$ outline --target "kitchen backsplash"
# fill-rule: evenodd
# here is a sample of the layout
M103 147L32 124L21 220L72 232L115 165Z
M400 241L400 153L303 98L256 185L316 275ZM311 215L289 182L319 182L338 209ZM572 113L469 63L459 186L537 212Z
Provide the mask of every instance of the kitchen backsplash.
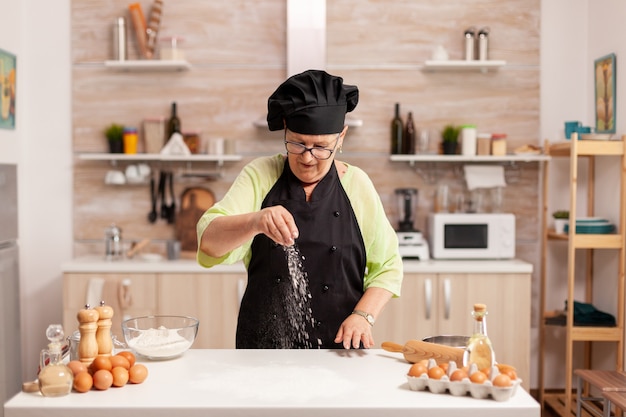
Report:
M508 151L525 144L539 145L540 41L539 34L540 0L486 2L482 0L402 1L376 1L344 0L327 2L327 70L360 87L360 104L349 116L363 121L363 126L351 127L339 159L360 166L372 177L393 225L398 222L394 188L415 187L419 189L417 227L423 229L426 214L431 211L437 184L448 183L454 195L465 187L460 164L410 164L389 161L389 127L395 101L400 103L403 120L411 110L417 129L429 129L432 137L447 124L475 123L479 132L506 132ZM115 18L126 13L129 1L77 0L72 1L72 62L73 149L75 154L108 151L102 129L113 122L140 127L144 117L168 116L171 102L176 100L183 131L199 131L202 140L219 137L234 140L242 161L225 163L220 180L207 182L181 176L188 171L214 171L213 163L153 165L153 169L171 169L176 173L175 194L179 196L189 186L204 185L221 198L240 169L254 157L283 151L281 135L253 125L265 117L267 98L286 75L286 1L270 0L251 3L243 0L187 0L165 1L160 36L182 36L180 45L192 67L186 72L120 72L105 68L103 62L111 58L112 26ZM165 250L164 241L174 236L174 227L163 220L151 225L147 216L151 209L150 190L146 185L105 186L104 177L111 164L77 159L74 166L74 223L75 255L104 254L104 229L113 221L122 228L124 240L155 239L152 250ZM504 192L504 210L517 214L518 257L539 266L540 165L536 162L505 165L508 184ZM470 26L490 26L490 59L506 60L506 66L488 73L462 71L426 72L421 69L437 44L445 47L452 59L463 59L463 30ZM136 44L129 43L129 59L137 58ZM146 14L152 2L141 2Z

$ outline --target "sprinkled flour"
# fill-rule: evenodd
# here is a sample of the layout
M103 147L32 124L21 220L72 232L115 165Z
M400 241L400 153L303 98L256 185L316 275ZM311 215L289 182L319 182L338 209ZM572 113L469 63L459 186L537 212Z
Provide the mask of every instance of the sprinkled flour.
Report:
M308 348L313 348L313 342L309 339L309 335L307 329L307 324L313 325L314 321L310 304L311 295L309 290L307 274L304 270L302 262L304 258L295 244L289 247L283 246L286 257L293 290L292 294L287 296L288 298L285 303L289 320L289 324L295 332L296 345ZM294 347L293 342L285 340L286 347ZM318 345L319 341L315 344Z
M177 355L185 351L191 346L192 342L179 335L177 330L170 330L162 326L156 329L152 328L144 331L137 337L128 342L129 347L141 355L156 358L162 358Z

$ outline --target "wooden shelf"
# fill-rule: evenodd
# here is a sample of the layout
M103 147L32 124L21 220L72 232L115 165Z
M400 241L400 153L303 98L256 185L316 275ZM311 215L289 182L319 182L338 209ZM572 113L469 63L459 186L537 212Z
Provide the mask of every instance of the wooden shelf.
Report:
M607 156L616 155L623 155L624 151L624 145L622 140L578 140L577 145L577 154L580 156L590 156L603 155ZM571 151L572 145L571 141L567 141L550 144L549 149L549 154L554 157L569 157ZM572 140L574 140L576 134L572 134Z
M573 380L574 352L574 342L583 342L583 363L579 367L583 369L593 369L592 342L613 342L615 359L615 370L620 371L624 370L624 352L625 293L626 197L626 135L619 140L578 140L577 134L573 134L570 141L546 144L545 151L549 157L569 157L569 218L577 219L578 195L579 188L586 186L587 213L582 214L593 218L596 205L595 194L596 156L619 158L621 167L618 177L617 198L614 200L618 207L617 234L590 234L576 233L575 227L570 230L568 234L556 234L553 229L548 229L545 217L549 210L548 204L549 164L544 167L543 178L543 215L542 224L543 234L542 243L540 305L542 315L546 318L546 296L548 276L547 267L547 245L549 241L563 241L567 243L567 263L566 300L568 306L574 306L575 296L582 297L581 301L592 304L594 299L591 289L594 289L594 250L615 250L617 279L615 286L605 290L616 296L615 312L616 326L612 327L588 326L574 326L573 308L567 310L566 325L548 324L541 320L540 329L539 364L538 378L539 382L538 395L540 403L545 404L562 416L570 416L572 409L576 410L576 398L573 392L575 385ZM546 326L560 326L564 328L565 360L564 367L565 375L565 385L564 394L552 395L544 393L545 348ZM585 264L583 272L585 292L581 294L575 291L577 258L583 257ZM588 158L587 173L584 183L579 177L578 168L580 158Z
M474 60L470 61L466 60L449 60L441 61L427 60L424 64L423 71L428 72L455 71L472 71L487 72L491 70L497 70L502 66L506 65L506 61L500 60Z
M189 70L192 66L186 61L182 61L178 60L174 61L166 60L126 60L122 61L114 60L104 61L105 67L112 70L128 72L171 72Z

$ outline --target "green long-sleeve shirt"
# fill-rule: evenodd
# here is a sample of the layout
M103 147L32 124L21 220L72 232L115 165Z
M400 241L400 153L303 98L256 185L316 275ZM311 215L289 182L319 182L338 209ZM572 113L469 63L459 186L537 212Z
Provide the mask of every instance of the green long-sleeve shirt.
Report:
M341 183L347 193L361 231L366 251L366 270L364 280L364 290L370 287L376 287L386 289L396 296L400 295L403 272L402 260L399 253L397 236L386 215L381 201L373 184L365 172L357 167L344 163L348 169L341 179ZM282 173L284 165L284 156L278 154L270 157L262 157L254 160L244 167L223 199L206 211L197 223L198 243L204 231L211 221L219 216L249 213L260 210L263 200ZM246 269L250 261L252 239L220 258L211 257L198 250L197 259L200 265L208 267L223 263L228 264L243 260Z

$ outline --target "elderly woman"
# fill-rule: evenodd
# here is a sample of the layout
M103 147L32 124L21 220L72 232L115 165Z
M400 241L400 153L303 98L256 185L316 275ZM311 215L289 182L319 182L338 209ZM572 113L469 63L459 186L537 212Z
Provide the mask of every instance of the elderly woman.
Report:
M344 125L346 112L352 111L358 103L358 89L323 71L310 70L289 78L269 97L267 120L271 131L284 129L285 154L255 159L243 169L225 196L203 215L197 225L199 247L197 255L198 262L206 267L243 260L248 272L248 284L242 300L238 319L236 348L368 348L373 346L372 325L392 296L399 296L402 278L402 266L396 235L386 216L380 199L370 179L361 169L334 159L341 151L348 127Z

